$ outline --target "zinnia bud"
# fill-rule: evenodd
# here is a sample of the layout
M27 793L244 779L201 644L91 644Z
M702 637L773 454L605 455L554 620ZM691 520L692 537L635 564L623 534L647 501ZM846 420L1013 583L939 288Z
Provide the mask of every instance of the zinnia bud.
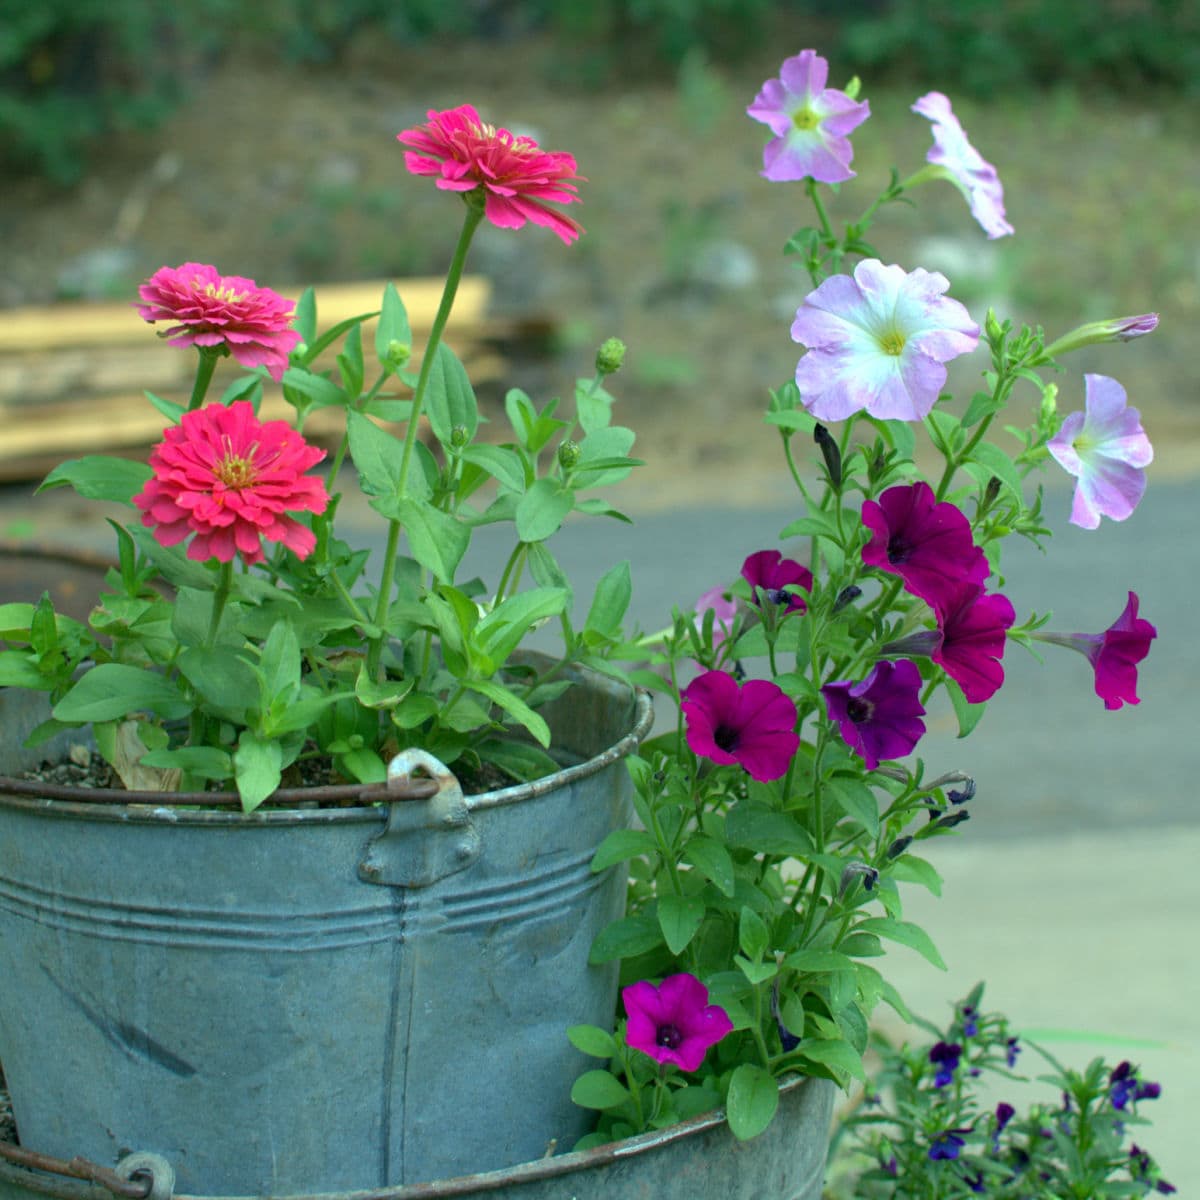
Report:
M615 373L621 368L627 348L621 340L615 337L610 337L602 344L597 353L595 363L598 374L605 376Z
M581 456L581 450L577 443L569 439L563 441L559 446L557 452L557 459L560 466L565 472L577 466Z

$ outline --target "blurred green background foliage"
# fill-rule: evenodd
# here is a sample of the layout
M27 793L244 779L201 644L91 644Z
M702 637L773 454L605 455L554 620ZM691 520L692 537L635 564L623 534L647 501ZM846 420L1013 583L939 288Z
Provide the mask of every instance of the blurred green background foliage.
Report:
M699 56L718 64L761 50L781 21L802 20L813 36L806 42L879 78L906 81L918 73L958 92L989 98L1011 90L1068 85L1130 94L1152 87L1194 96L1200 89L1200 0L843 0L835 6L815 0L609 0L363 0L180 0L172 5L144 0L0 0L0 165L70 184L81 176L107 133L153 126L184 99L187 81L236 45L295 66L335 62L351 38L365 34L406 45L466 36L501 41L534 33L556 47L544 60L557 85L609 87L624 79L678 69Z

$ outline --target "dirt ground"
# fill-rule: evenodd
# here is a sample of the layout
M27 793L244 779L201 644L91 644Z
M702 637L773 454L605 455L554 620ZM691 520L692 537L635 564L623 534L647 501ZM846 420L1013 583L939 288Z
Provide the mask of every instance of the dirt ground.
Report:
M158 266L196 259L296 294L308 282L438 273L447 261L460 221L454 199L406 173L395 133L424 120L425 111L470 101L489 119L574 154L587 181L577 214L588 233L570 248L545 230L480 231L468 267L494 279L497 312L549 316L557 327L552 346L512 355L509 380L541 401L569 390L603 338L616 333L629 343L628 367L612 384L647 464L617 500L631 509L694 503L776 503L788 488L775 433L758 423L768 391L790 377L798 353L787 332L807 279L779 253L789 234L809 218L798 185L769 184L758 176L764 132L743 109L783 56L777 49L730 72L694 62L677 76L596 93L554 85L550 45L533 39L491 45L397 48L363 38L335 65L284 70L245 52L196 72L188 102L152 133L116 135L98 154L83 184L66 194L30 179L6 184L0 227L9 254L0 284L0 305L45 303L62 296L132 297L137 283ZM1146 179L1128 159L1142 153L1162 172L1178 172L1169 192L1183 209L1200 194L1194 155L1185 161L1187 118L1150 101L1133 113L1127 100L1071 104L1059 97L1035 107L961 107L973 138L1001 167L1018 236L1003 245L986 241L951 188L925 189L919 214L893 206L876 226L881 258L942 268L978 320L989 302L1042 320L1053 333L1065 322L1154 309L1164 311L1155 346L1103 347L1078 366L1120 376L1151 425L1161 472L1190 473L1200 464L1200 420L1186 324L1200 314L1200 258L1189 264L1187 246L1118 250L1118 235L1134 237ZM849 214L865 207L895 157L908 173L922 163L929 126L906 111L918 92L866 90L875 115L854 137L859 174L834 207ZM979 354L957 376L968 395L985 364ZM1044 281L1031 291L1012 282L1017 271L1031 267ZM1082 405L1078 376L1063 385L1064 407ZM1092 249L1071 252L1072 237L1092 238ZM1049 297L1051 315L1022 311ZM798 29L785 54L808 44ZM502 387L482 396L497 411Z

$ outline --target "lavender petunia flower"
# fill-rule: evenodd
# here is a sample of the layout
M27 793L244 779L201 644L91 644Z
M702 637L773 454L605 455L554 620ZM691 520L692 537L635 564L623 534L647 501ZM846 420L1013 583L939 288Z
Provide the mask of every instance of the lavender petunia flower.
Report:
M726 671L710 670L699 676L684 690L681 707L686 723L686 739L693 752L720 764L739 763L756 781L765 782L782 777L799 747L799 738L795 731L797 713L794 704L776 684L761 680L750 680L741 685Z
M911 272L870 258L857 264L852 278L841 274L830 277L806 297L791 327L791 339L808 347L798 364L795 377L806 409L820 421L840 421L863 409L878 419L922 420L931 410L948 375L944 363L977 347L980 330L963 305L943 295L950 285L945 276L919 268Z
M1046 446L1059 464L1078 479L1069 521L1088 530L1097 528L1103 515L1120 522L1131 515L1145 491L1145 468L1153 459L1153 449L1140 421L1139 410L1128 406L1125 389L1115 380L1105 376L1085 374L1085 411L1068 415L1059 432Z
M622 1001L628 1015L626 1034L627 1045L646 1054L661 1064L673 1063L689 1073L699 1068L709 1047L723 1039L734 1027L725 1009L708 1003L708 990L700 980L690 974L682 973L666 977L658 987L644 980L622 989Z
M712 630L712 647L715 654L731 633L737 613L737 602L727 597L725 589L719 585L701 594L694 607L694 623L697 630L702 629L706 612L711 609L714 614Z
M1106 709L1119 709L1125 703L1137 705L1137 665L1148 655L1150 642L1158 635L1154 625L1138 616L1138 596L1130 590L1125 609L1109 629L1099 634L1037 632L1032 635L1036 639L1076 650L1085 655L1092 664L1095 674L1095 692L1104 700Z
M837 723L842 737L850 748L863 758L868 769L876 769L881 759L896 758L910 753L926 730L920 718L925 711L919 700L921 680L916 666L908 659L895 662L884 660L877 663L865 680L859 682L839 681L823 685L821 692L825 699L829 718Z
M823 183L838 183L852 178L855 173L849 167L854 152L847 135L871 115L868 102L857 102L844 92L827 87L828 61L809 48L783 62L779 79L768 79L746 112L753 119L767 125L775 136L764 146L762 176L773 181L795 181L809 177Z
M953 503L937 501L929 485L922 481L885 490L876 501L864 501L861 520L873 535L862 551L863 564L901 577L906 590L935 607L944 606L962 585L982 585L990 571L985 555L974 543L968 519Z
M949 99L941 92L930 92L911 105L911 110L929 119L933 124L932 131L934 144L927 154L927 161L946 170L947 176L959 189L967 200L972 214L991 240L1015 232L1005 217L1002 186L996 168L985 160L972 145L952 109Z
M805 600L796 592L797 587L810 593L813 582L813 576L810 570L794 560L784 559L778 550L763 550L749 555L744 562L740 574L750 584L754 603L760 603L760 595L771 604L786 605L786 612L805 612L807 607Z

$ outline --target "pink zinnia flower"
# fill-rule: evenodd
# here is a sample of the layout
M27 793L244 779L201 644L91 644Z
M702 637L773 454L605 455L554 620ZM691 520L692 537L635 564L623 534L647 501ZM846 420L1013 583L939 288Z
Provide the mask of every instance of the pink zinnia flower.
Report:
M825 699L829 718L838 724L839 732L849 748L862 757L868 769L875 769L881 760L901 757L910 753L925 732L925 724L919 719L925 712L919 698L921 679L917 667L909 659L896 661L879 661L863 682L837 681L822 686L821 693Z
M1005 217L1002 186L996 168L985 160L972 145L951 107L949 99L941 92L930 92L911 105L911 110L931 120L934 144L927 154L927 161L945 169L948 177L959 189L967 200L972 214L991 240L1015 232Z
M160 334L172 345L195 345L200 348L224 347L240 365L247 367L265 366L272 378L279 381L287 367L290 353L300 342L300 333L290 328L295 304L268 288L258 287L252 279L221 275L210 265L188 262L177 268L162 267L138 288L143 304L137 306L138 314L148 322L167 321L176 322Z
M470 104L441 112L429 110L428 123L399 133L396 140L414 149L405 152L405 167L415 175L437 177L437 188L466 193L482 188L486 218L497 227L515 229L529 221L552 229L566 244L576 240L583 231L579 224L546 204L578 202L576 160L568 153L543 151L534 140L484 123Z
M764 146L762 176L773 181L794 181L809 177L823 183L839 183L855 176L849 166L854 154L847 135L871 115L868 102L857 102L840 90L827 88L828 61L809 48L783 62L779 79L767 80L746 114L769 127L776 136Z
M750 584L753 602L759 605L764 598L770 604L786 605L786 612L804 612L807 608L806 601L796 592L798 588L810 593L814 579L810 570L794 560L784 559L778 550L763 550L752 554L745 559L740 574Z
M794 374L805 409L821 421L839 421L863 409L878 419L921 420L930 412L947 378L946 362L977 347L980 331L963 305L943 295L950 283L943 275L919 268L910 273L872 258L858 263L852 278L841 274L830 277L804 299L791 328L791 339L808 347Z
M627 1045L646 1054L660 1064L673 1063L688 1072L696 1071L702 1063L708 1048L720 1041L732 1031L734 1025L725 1010L708 1002L708 990L700 980L690 974L680 973L668 977L657 987L646 981L640 981L622 989L622 1001L628 1017L625 1039Z
M710 670L697 677L683 692L681 707L686 723L686 740L693 752L719 764L740 764L756 781L765 782L782 777L799 747L799 738L795 732L796 712L794 704L778 686L769 681L751 680L739 685L732 675L720 670Z
M321 479L303 474L326 454L308 443L283 420L259 422L249 401L238 401L228 407L216 403L184 413L178 426L169 427L149 458L154 473L133 502L143 513L142 521L164 547L178 544L194 533L186 554L191 560L231 562L236 553L249 565L263 559L261 539L279 542L304 559L316 545L313 532L286 514L290 511L324 512L329 498Z
M1138 616L1139 597L1130 590L1125 609L1109 629L1099 634L1082 634L1033 633L1033 638L1077 650L1088 658L1095 672L1095 690L1109 710L1119 709L1125 702L1136 706L1140 701L1137 695L1137 665L1148 655L1150 642L1158 635L1155 626Z
M982 585L990 571L984 552L974 545L969 520L950 502L936 502L933 490L923 480L910 485L898 485L883 492L877 501L865 500L862 509L862 522L873 534L861 553L865 565L900 576L907 590L936 608L943 607L961 585Z
M1146 490L1145 468L1153 459L1153 448L1142 426L1138 409L1127 406L1126 391L1115 379L1088 373L1085 377L1085 411L1068 414L1057 434L1046 445L1052 455L1063 468L1078 479L1069 521L1088 530L1097 528L1103 515L1120 522L1131 515Z

